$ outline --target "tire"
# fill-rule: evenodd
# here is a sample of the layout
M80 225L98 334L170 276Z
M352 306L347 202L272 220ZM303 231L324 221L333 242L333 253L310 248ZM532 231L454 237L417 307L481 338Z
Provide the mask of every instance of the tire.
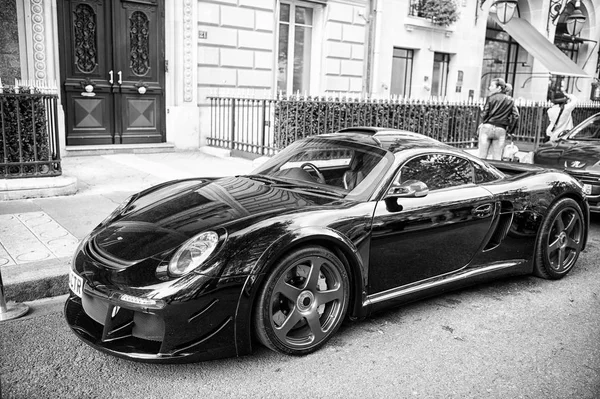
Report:
M547 215L542 224L540 233L537 240L534 272L536 276L547 279L559 279L568 274L575 264L581 251L585 232L584 218L581 208L577 202L569 198L564 198L551 205Z
M338 329L343 321L348 307L350 286L348 274L341 260L323 247L311 246L295 250L289 253L280 260L269 275L259 294L256 304L254 316L255 333L261 343L272 350L285 354L298 356L312 353L324 345Z

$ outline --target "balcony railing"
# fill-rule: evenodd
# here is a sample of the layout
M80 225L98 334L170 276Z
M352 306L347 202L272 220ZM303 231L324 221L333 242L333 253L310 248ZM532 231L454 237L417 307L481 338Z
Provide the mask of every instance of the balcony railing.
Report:
M425 17L425 16L422 12L424 0L411 0L410 4L409 13L410 16L419 17Z

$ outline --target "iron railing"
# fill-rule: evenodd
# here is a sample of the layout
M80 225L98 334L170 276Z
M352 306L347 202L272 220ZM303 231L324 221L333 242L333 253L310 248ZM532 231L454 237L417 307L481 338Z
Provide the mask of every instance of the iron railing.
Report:
M231 98L227 97L223 98L211 97L211 133L207 140L208 145L262 155L272 155L280 149L275 146L273 123L273 116L277 100Z
M375 126L401 129L420 133L460 148L477 146L477 128L480 123L484 100L459 103L402 99L390 100L345 100L314 98L259 99L226 97L209 97L211 105L211 131L207 141L209 145L257 155L271 155L298 139L318 134L334 132L343 128L355 126ZM516 143L526 143L526 147L535 148L544 136L548 124L547 111L551 104L547 102L516 102L520 113L519 125L513 136ZM600 103L580 103L572 113L575 124L600 111Z
M409 14L410 16L421 17L425 17L424 12L423 14L424 2L423 0L411 0L410 3Z
M58 96L54 94L28 93L16 93L5 90L0 93L0 178L8 179L19 178L57 176L62 174L58 128Z

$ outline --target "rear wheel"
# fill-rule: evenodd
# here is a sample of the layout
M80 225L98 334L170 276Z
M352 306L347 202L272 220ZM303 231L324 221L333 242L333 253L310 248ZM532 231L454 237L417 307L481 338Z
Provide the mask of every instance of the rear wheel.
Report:
M535 263L534 274L540 277L548 279L558 279L564 277L574 266L581 251L585 229L583 214L578 203L572 199L564 198L552 205L542 225L541 232L538 238Z
M256 305L254 324L257 336L264 345L273 350L290 355L304 355L315 351L324 345L337 330L345 317L349 299L349 278L343 263L334 254L322 247L312 246L293 251L280 260L261 289Z

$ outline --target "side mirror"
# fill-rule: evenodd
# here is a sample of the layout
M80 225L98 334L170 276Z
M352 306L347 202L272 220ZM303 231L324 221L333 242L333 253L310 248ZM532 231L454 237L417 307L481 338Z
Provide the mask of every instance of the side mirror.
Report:
M423 197L428 195L429 190L427 186L424 182L416 180L409 180L400 184L394 184L389 190L386 197L389 198L412 198Z

